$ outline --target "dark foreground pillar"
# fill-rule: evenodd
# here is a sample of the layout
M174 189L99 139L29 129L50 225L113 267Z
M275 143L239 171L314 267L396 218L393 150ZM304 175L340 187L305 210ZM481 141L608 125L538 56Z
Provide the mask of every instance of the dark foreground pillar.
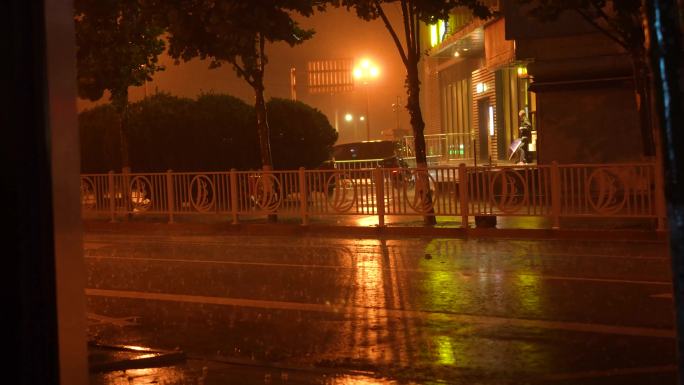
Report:
M1 179L3 186L2 214L4 240L2 244L3 319L9 319L9 326L3 326L7 338L3 343L9 360L5 362L4 382L18 384L53 384L86 385L88 381L85 338L84 284L85 280L82 255L79 195L79 155L75 103L75 56L72 3L67 0L3 0L0 27L0 48L2 55L0 62L0 139Z
M679 384L684 385L684 102L681 89L683 84L681 32L679 22L679 10L676 0L654 0L646 2L651 63L654 76L655 96L663 152L662 156L665 179L665 184L672 264L674 299L676 314L677 342L679 377Z

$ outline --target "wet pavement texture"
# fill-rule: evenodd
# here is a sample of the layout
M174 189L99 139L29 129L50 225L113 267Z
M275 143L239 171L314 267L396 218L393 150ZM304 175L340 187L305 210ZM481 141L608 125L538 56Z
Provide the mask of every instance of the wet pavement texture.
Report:
M669 261L665 242L409 238L405 239L359 239L324 237L232 236L178 236L90 233L85 236L88 313L96 322L89 324L89 339L103 345L143 346L183 352L188 361L171 366L93 373L92 384L272 384L431 384L675 384L676 372Z

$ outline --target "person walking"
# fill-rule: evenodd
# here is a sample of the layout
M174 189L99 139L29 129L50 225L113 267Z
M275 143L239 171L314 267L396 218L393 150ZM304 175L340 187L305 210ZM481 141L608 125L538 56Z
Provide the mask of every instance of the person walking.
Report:
M527 115L526 111L524 109L519 111L520 126L519 127L519 134L522 143L519 150L520 152L519 164L523 164L530 163L529 145L531 141L532 133L532 126Z

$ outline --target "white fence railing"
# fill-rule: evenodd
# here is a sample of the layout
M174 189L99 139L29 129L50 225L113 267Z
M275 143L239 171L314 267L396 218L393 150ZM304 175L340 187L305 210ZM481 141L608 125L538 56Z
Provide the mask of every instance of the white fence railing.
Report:
M164 173L98 174L81 175L81 198L84 215L108 215L112 220L127 214L164 214L172 223L175 215L196 214L222 214L231 216L233 223L238 223L241 216L274 214L299 217L305 225L311 217L335 215L376 215L381 226L385 216L458 216L465 225L471 216L534 216L551 218L557 228L561 217L588 217L657 218L661 224L664 217L664 206L654 164L548 165L489 167L443 167L420 169L351 168L347 169L246 172L241 171L192 173L168 172Z
M434 134L424 135L426 150L426 157L435 163L445 164L451 162L451 163L473 159L475 150L473 144L473 136L469 133L450 133L446 134ZM415 157L414 140L414 136L405 136L402 140L402 144L401 148L405 151L402 155L406 158L410 158Z

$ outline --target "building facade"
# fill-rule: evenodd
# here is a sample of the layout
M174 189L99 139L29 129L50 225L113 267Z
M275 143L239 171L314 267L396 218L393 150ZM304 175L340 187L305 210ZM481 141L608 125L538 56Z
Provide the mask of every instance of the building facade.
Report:
M428 154L440 154L441 163L513 164L520 158L511 152L511 144L520 137L520 110L533 125L528 160L541 163L599 163L635 161L643 159L641 135L629 57L620 47L578 16L568 14L553 22L543 23L528 17L529 8L519 5L516 0L488 1L499 16L485 21L473 18L468 9L456 8L447 20L424 27L424 45L431 48L422 65L422 101L425 113Z

